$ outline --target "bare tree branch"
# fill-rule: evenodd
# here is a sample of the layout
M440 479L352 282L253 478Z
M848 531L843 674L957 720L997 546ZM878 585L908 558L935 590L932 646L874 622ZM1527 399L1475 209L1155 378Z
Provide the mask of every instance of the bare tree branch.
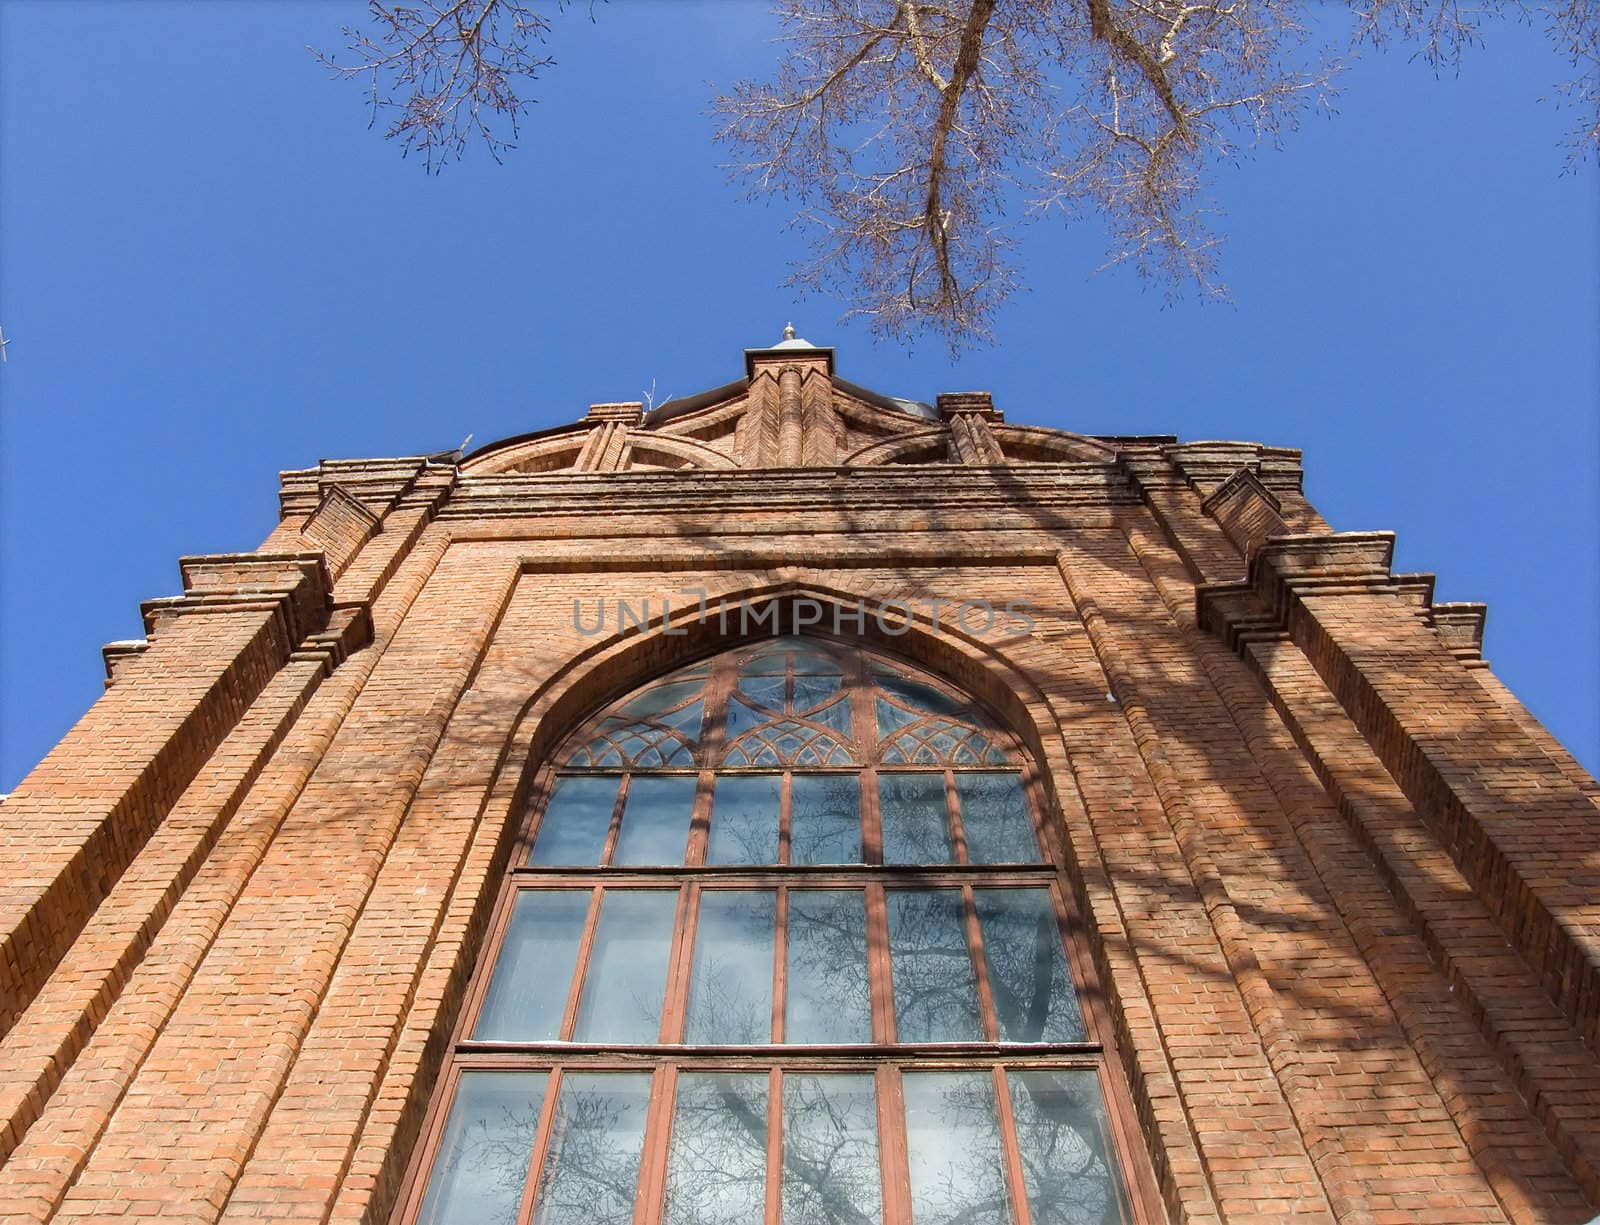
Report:
M1304 20L1315 0L776 0L785 53L768 81L741 81L716 101L724 141L752 195L782 197L796 205L792 224L810 238L811 257L796 267L791 283L838 294L880 334L900 336L928 327L958 345L985 337L995 311L1017 285L1009 211L1097 220L1109 231L1108 265L1125 261L1170 292L1227 293L1217 278L1218 238L1206 202L1213 168L1283 134L1330 88L1337 66L1328 47L1313 46ZM436 171L480 138L497 161L514 144L529 85L554 61L542 51L561 0L368 0L368 28L347 28L347 60L318 56L338 77L365 79L373 116L386 112L390 136ZM1350 0L1354 45L1408 45L1435 70L1455 69L1491 16L1541 20L1576 72L1559 90L1579 115L1571 136L1573 163L1600 153L1600 0Z
M519 120L531 103L519 91L555 61L540 52L550 31L550 17L528 0L420 0L415 6L368 0L368 16L375 33L344 26L349 62L313 49L319 61L341 79L365 78L374 125L381 111L391 115L385 136L402 142L403 156L419 150L428 170L436 172L480 138L497 162L516 142ZM542 7L559 10L559 3Z

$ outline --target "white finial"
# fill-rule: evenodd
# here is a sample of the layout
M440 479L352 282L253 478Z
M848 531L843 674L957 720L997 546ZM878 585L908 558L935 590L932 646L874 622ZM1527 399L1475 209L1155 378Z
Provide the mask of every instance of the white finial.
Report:
M793 340L797 336L792 322L786 323L783 333L783 340Z

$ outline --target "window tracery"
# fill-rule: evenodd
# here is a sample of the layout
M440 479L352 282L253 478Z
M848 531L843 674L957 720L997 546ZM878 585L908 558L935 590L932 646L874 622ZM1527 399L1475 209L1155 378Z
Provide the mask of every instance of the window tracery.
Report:
M771 1223L806 1225L1107 1222L1136 1219L1108 1113L1102 1025L1080 999L1068 908L1021 745L975 703L914 669L829 640L777 639L736 650L648 684L588 721L556 755L471 993L400 1218L406 1222Z

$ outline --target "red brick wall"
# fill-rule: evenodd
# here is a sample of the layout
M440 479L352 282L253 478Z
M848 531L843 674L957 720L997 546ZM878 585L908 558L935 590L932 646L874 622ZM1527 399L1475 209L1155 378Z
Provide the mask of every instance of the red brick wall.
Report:
M1081 915L1160 1205L1173 1221L1579 1222L1600 1210L1600 996L1600 813L1593 784L1460 643L1433 629L1430 605L1389 574L1381 538L1330 536L1299 494L1296 453L1235 443L1176 445L1144 440L1105 463L493 475L410 459L285 475L284 519L265 549L325 552L306 590L236 558L197 568L183 615L156 619L148 651L124 658L105 697L0 809L6 929L0 1075L0 1206L17 1221L144 1214L174 1220L384 1221L408 1164L524 804L527 775L578 717L652 675L721 644L717 607L766 596L859 602L911 624L899 635L866 621L867 641L912 657L987 701L1023 735L1046 776L1052 838ZM573 625L573 603L650 598L649 628L586 636ZM949 616L962 600L1027 604L1031 633L967 632ZM1211 497L1240 468L1248 511ZM703 625L681 589L703 589L713 616ZM662 632L663 594L682 634Z

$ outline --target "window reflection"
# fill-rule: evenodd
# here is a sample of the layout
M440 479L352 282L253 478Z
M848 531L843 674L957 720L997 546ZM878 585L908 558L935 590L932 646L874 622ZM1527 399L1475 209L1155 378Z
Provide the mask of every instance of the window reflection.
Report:
M627 1225L632 1221L651 1080L649 1073L572 1073L563 1075L532 1218L534 1225Z
M477 1041L537 1042L558 1039L590 899L589 890L521 890L517 895L485 1001L472 1033Z
M891 891L887 895L895 1018L899 1042L980 1041L984 1036L981 1024L976 979L964 930L964 904L959 889Z
M791 800L789 862L793 864L856 864L861 861L860 786L858 776L834 774L797 774L791 780Z
M663 994L678 895L675 890L608 890L604 894L574 1034L574 1041L648 1043L658 1040Z
M426 1225L509 1225L515 1218L521 1199L548 1078L545 1072L463 1071L418 1219Z
M679 1076L663 1215L664 1225L740 1225L762 1219L765 1201L768 1094L768 1076L726 1073L684 1073Z
M696 782L692 775L646 776L632 777L625 803L620 833L612 861L616 865L645 866L677 865L684 862Z
M775 934L776 896L773 891L705 890L700 897L685 1039L689 1043L726 1044L750 1044L770 1042Z
M939 864L951 862L955 857L947 820L944 776L942 772L885 773L878 776L884 862L894 864Z
M1096 1071L1089 1069L1032 1069L1010 1071L1008 1083L1030 1213L1036 1225L1101 1225L1128 1220L1126 1197L1111 1147L1108 1121Z
M913 1225L1008 1225L1013 1219L1007 1187L993 1079L987 1070L951 1072L907 1072L903 1080Z
M882 1199L874 1083L871 1074L788 1074L782 1080L782 1140L781 1225L877 1225L882 1219Z
M719 775L713 794L713 817L710 830L706 860L708 864L771 864L777 862L782 776L778 774Z
M984 773L956 773L955 780L969 862L987 864L1038 862L1040 852L1019 773Z
M600 863L620 782L620 776L567 776L558 779L538 829L531 861L534 866L594 866Z
M1087 1039L1081 1011L1072 985L1052 899L1047 888L1024 889L979 889L974 894L988 974L1002 1041L1011 1042L1082 1042Z
M858 890L790 890L788 894L786 1001L784 1039L791 1043L828 1044L866 1043L871 1040L871 1013L868 975L864 894Z

